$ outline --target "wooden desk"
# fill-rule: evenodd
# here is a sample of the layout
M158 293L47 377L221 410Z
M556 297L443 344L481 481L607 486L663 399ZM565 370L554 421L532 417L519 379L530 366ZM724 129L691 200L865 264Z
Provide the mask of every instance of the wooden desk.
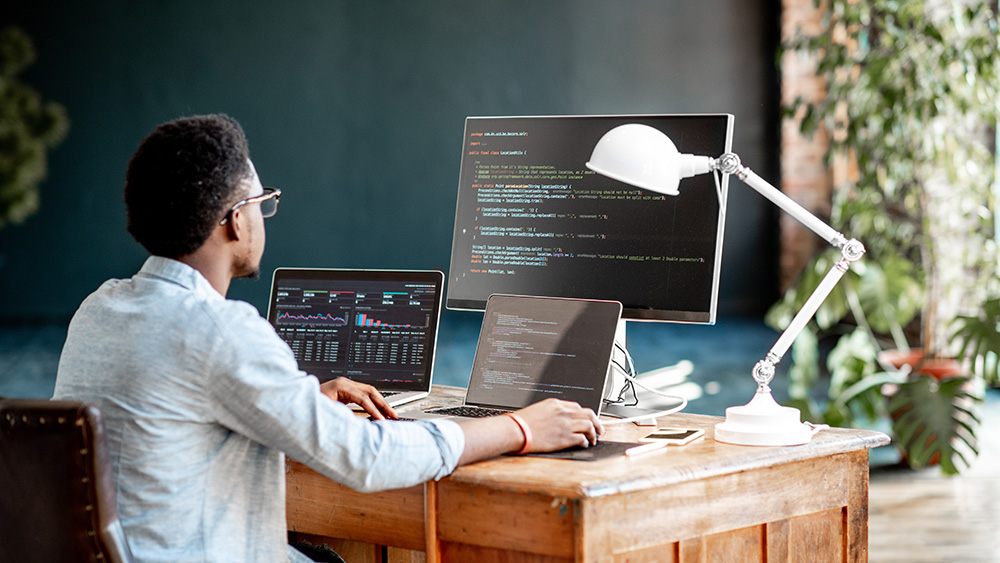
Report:
M374 494L361 494L333 482L294 461L288 461L287 512L289 530L329 543L350 561L424 561L436 561L477 562L506 561L553 562L817 561L866 561L868 540L868 449L890 442L885 434L866 430L832 429L821 431L808 445L793 447L746 447L715 442L714 427L719 417L679 413L661 418L661 425L705 428L705 437L683 447L670 447L634 457L621 456L593 462L506 456L460 468L440 482ZM635 440L652 429L627 424L608 427L605 440ZM432 396L439 404L460 401L465 391L454 388L437 388Z

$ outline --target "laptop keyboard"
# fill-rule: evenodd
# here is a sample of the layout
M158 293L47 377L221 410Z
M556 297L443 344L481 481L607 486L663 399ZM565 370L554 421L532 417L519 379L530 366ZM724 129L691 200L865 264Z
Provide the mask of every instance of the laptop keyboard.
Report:
M506 410L472 406L456 406L452 407L444 407L425 411L429 413L450 416L455 416L473 418L481 418L506 414L511 411Z

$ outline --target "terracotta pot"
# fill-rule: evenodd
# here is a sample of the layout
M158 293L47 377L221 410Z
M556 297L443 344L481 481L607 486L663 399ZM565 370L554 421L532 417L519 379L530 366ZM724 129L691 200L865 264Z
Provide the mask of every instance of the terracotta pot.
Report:
M936 358L924 359L922 349L916 348L906 352L895 350L887 350L879 353L880 360L889 363L898 369L905 365L909 365L918 373L929 375L939 380L962 375L962 370L959 361L953 358Z

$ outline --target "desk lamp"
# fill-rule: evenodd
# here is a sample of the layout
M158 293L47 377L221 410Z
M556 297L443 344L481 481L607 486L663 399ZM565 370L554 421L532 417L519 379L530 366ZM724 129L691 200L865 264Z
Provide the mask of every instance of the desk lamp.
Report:
M759 387L748 405L726 408L726 421L716 425L715 434L716 440L734 444L763 446L798 445L808 443L813 435L827 426L801 422L799 409L779 405L772 396L769 384L775 376L775 368L796 338L853 262L861 258L865 251L863 244L841 234L743 165L735 153L726 153L717 158L680 153L672 141L662 132L652 127L640 124L624 124L609 131L597 142L587 167L600 174L634 186L670 196L679 196L679 184L682 179L708 173L734 174L744 183L752 188L842 252L842 257L830 270L763 359L754 366L752 374ZM724 197L719 192L720 205L724 205Z

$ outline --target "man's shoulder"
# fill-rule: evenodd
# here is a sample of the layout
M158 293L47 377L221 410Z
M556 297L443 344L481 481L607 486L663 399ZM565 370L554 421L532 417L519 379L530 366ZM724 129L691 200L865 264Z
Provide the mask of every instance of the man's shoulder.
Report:
M222 300L206 300L198 304L206 313L216 319L220 326L235 326L239 329L247 324L253 324L263 326L270 326L253 305L245 301L230 299Z
M210 300L199 303L199 307L205 316L206 323L203 328L211 331L231 345L257 347L277 344L280 340L273 328L267 320L263 318L254 306L244 301L228 300Z
M136 276L131 278L107 280L93 293L85 299L74 318L81 325L117 326L116 331L145 330L141 327L152 325L173 331L177 334L195 335L210 340L221 336L227 339L245 337L253 333L270 332L273 336L273 330L254 306L244 301L225 299L217 294L159 279Z

